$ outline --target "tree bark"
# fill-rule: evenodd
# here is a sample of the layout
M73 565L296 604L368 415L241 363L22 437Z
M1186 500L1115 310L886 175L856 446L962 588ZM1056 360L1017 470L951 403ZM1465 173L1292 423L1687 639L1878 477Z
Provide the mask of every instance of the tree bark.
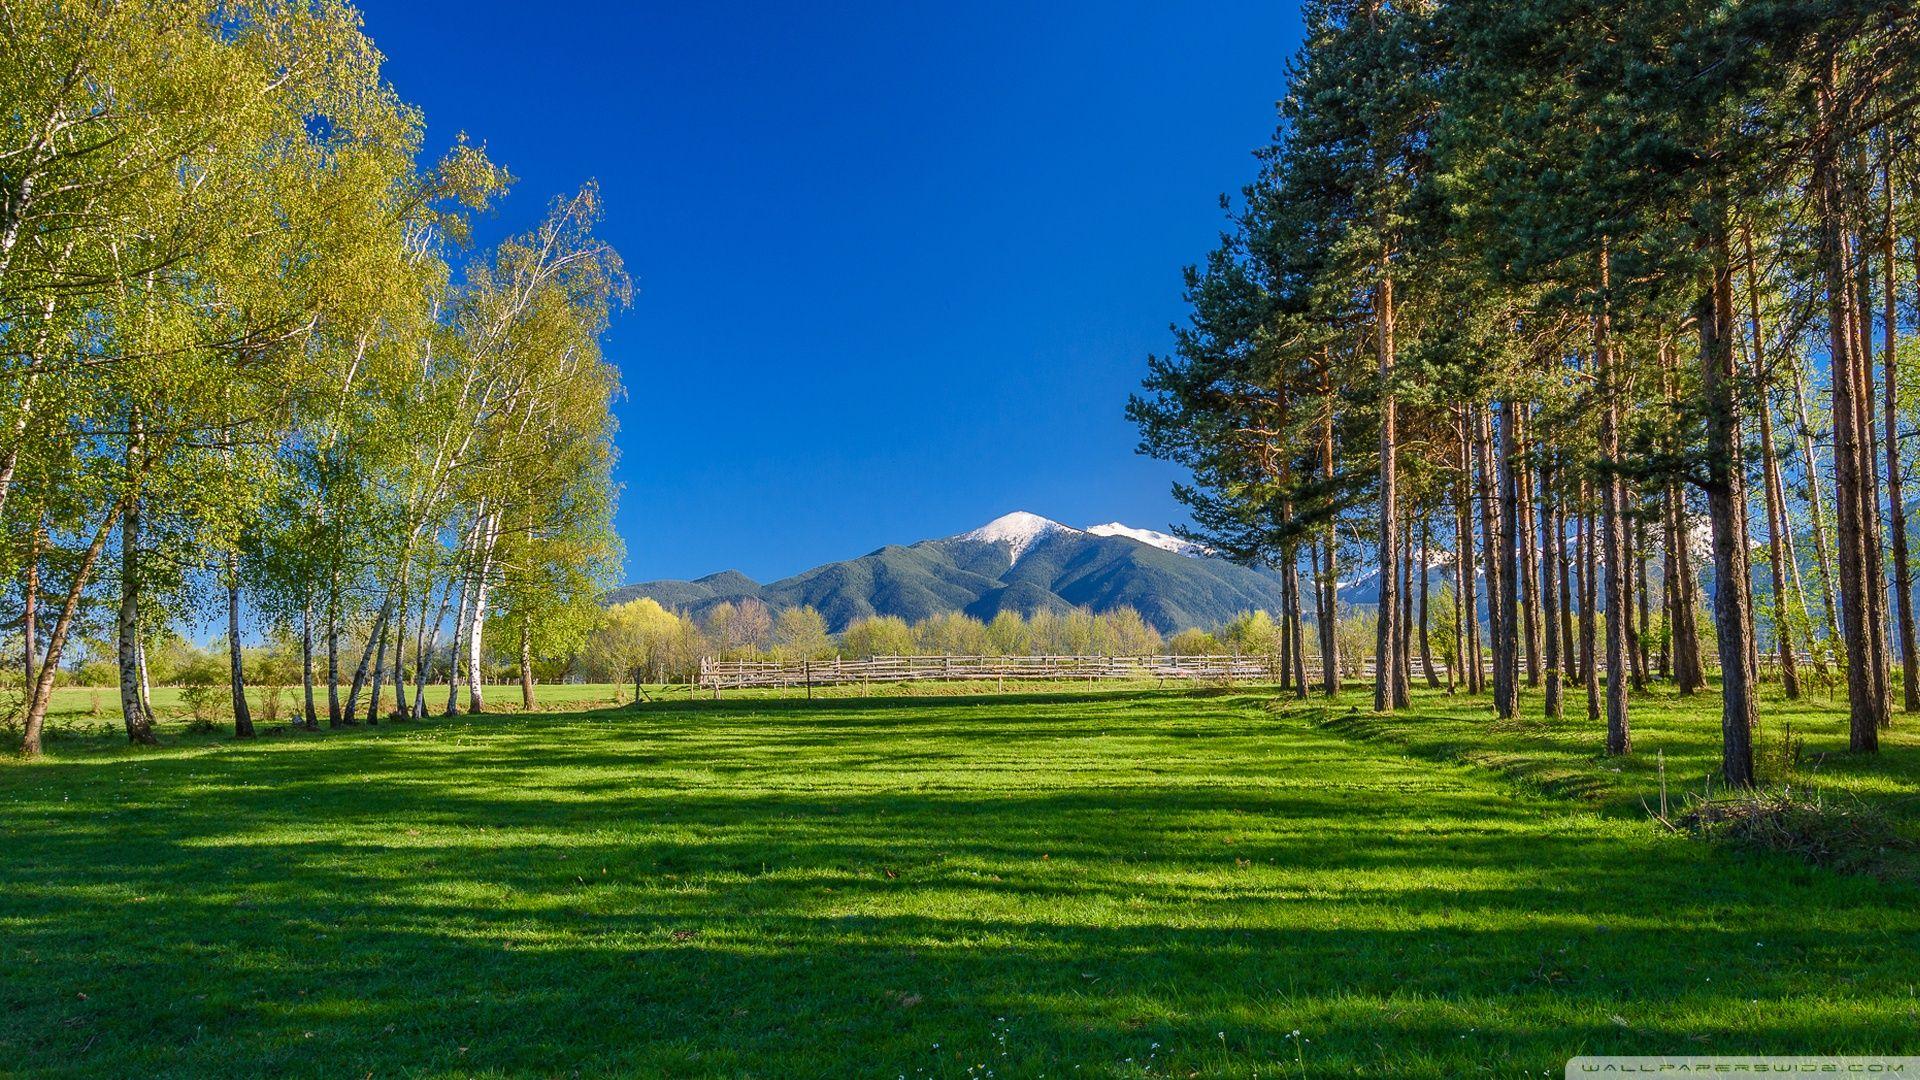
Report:
M1293 683L1296 697L1304 701L1308 694L1304 655L1303 614L1301 608L1298 567L1298 548L1290 543L1285 552L1286 568L1283 584L1293 615L1289 636L1292 648Z
M1645 691L1645 671L1641 661L1642 656L1640 635L1637 626L1637 614L1642 609L1636 579L1641 563L1634 541L1637 525L1636 516L1626 513L1622 523L1623 562L1622 567L1623 589L1626 599L1621 612L1626 640L1629 676L1629 684L1634 692ZM1626 486L1623 481L1623 508L1631 501L1625 495Z
M1418 584L1418 613L1417 618L1419 654L1425 681L1428 689L1438 689L1440 682L1433 661L1430 637L1428 602L1429 585L1427 568L1430 564L1430 518L1424 512L1420 519L1420 561L1421 571Z
M116 503L97 530L74 572L39 665L35 682L32 686L23 727L22 754L28 757L37 757L42 751L42 737L46 716L49 709L63 649L80 609L86 586L111 534L123 513L123 503Z
M1478 620L1478 580L1473 523L1472 489L1474 473L1470 454L1469 409L1463 405L1456 416L1459 450L1459 472L1456 487L1456 587L1460 594L1457 610L1465 628L1466 639L1458 660L1465 669L1462 680L1469 695L1481 692L1483 675Z
M1395 674L1399 667L1398 649L1400 638L1397 625L1399 614L1397 547L1399 541L1396 414L1397 406L1394 391L1395 341L1393 281L1385 266L1386 258L1383 253L1381 276L1375 287L1376 345L1381 397L1381 413L1379 445L1380 523L1377 548L1379 593L1377 620L1374 710L1387 713L1399 704Z
M1635 600L1637 627L1634 640L1636 672L1641 688L1653 677L1649 643L1652 635L1651 620L1651 597L1648 569L1652 554L1645 500L1642 498L1640 508L1633 521L1634 545Z
M1912 575L1909 557L1898 424L1898 340L1896 232L1893 161L1890 149L1883 167L1884 227L1882 246L1884 265L1884 411L1887 482L1888 528L1894 568L1894 594L1902 677L1903 711L1920 711L1920 659L1916 654L1912 596Z
M1518 654L1520 643L1516 589L1519 573L1516 527L1519 515L1516 464L1517 453L1514 406L1511 401L1500 402L1498 477L1500 505L1497 560L1500 584L1496 592L1497 614L1494 620L1495 648L1494 703L1496 715L1503 720L1517 716L1519 671Z
M1411 576L1413 567L1412 534L1412 515L1402 515L1399 557L1400 572L1399 583L1400 609L1397 627L1399 638L1396 650L1399 663L1395 671L1394 689L1396 709L1409 706L1412 659L1412 646L1413 594Z
M153 729L153 718L146 706L139 683L139 618L141 509L139 496L134 490L125 495L121 518L121 548L120 599L117 624L117 657L119 665L119 682L124 729L131 744L151 745L158 744Z
M524 614L519 621L519 671L524 710L531 711L535 706L535 699L530 632L530 622Z
M1525 409L1517 410L1509 404L1508 415L1515 424L1515 459L1506 466L1513 471L1520 496L1515 505L1517 516L1515 527L1519 543L1519 601L1526 682L1529 687L1539 687L1541 679L1539 640L1541 628L1538 563L1535 545L1535 507L1526 494L1532 489L1531 472L1523 459L1534 452L1531 421Z
M43 527L37 523L30 535L24 561L22 595L23 687L31 691L36 682L35 671L38 636L36 623L39 591L39 566Z
M1700 340L1707 425L1707 490L1712 530L1716 585L1714 598L1716 639L1721 657L1722 679L1723 779L1734 788L1753 787L1752 731L1755 724L1755 671L1752 665L1749 554L1742 524L1747 504L1740 450L1739 404L1734 355L1734 316L1731 261L1724 232L1712 240L1713 263L1707 288L1694 309Z
M1788 700L1797 700L1801 695L1787 584L1786 562L1792 546L1773 431L1769 371L1765 359L1765 340L1761 318L1759 282L1749 227L1742 226L1743 255L1748 286L1751 365L1759 396L1758 417L1768 529L1768 557L1772 605L1771 615L1784 695Z
M1562 661L1566 681L1571 681L1580 677L1579 656L1576 637L1575 600L1572 559L1568 549L1568 504L1565 487L1565 465L1562 461L1556 468L1556 479L1561 487L1555 506L1556 521L1554 527L1558 566L1561 624L1560 628Z
M354 725L360 691L366 686L370 666L381 642L383 632L389 618L393 597L389 594L376 614L375 620L369 627L367 641L351 682L344 709L344 724Z
M1631 734L1627 692L1627 631L1631 617L1627 601L1626 542L1624 531L1624 485L1618 472L1620 404L1613 359L1610 304L1610 257L1604 243L1598 261L1599 304L1594 324L1596 378L1601 397L1602 515L1606 620L1607 720L1606 753L1617 756L1631 753Z
M1341 689L1337 631L1338 605L1336 563L1337 527L1331 517L1325 525L1324 566L1316 564L1316 603L1322 613L1318 628L1322 657L1322 678L1324 695L1334 697ZM1323 357L1321 388L1325 410L1322 421L1320 459L1322 481L1330 484L1334 474L1334 425L1330 359Z
M338 600L338 584L336 575L328 598L326 635L327 659L327 688L329 708L329 728L343 727L344 721L339 692L339 674L338 653L339 637Z
M1502 577L1503 563L1500 557L1501 513L1492 446L1492 429L1489 409L1469 403L1468 409L1474 417L1475 449L1478 467L1478 484L1481 512L1482 563L1488 612L1489 650L1494 671L1494 694L1500 694L1499 677L1504 664L1502 652L1505 640L1501 627L1502 602L1507 584Z
M477 572L467 646L468 650L469 714L477 714L484 711L484 664L483 635L489 590L492 553L492 524L488 523L484 533L484 551Z
M1817 200L1819 256L1827 303L1835 449L1836 557L1840 581L1840 602L1847 656L1851 751L1878 752L1878 730L1888 710L1871 671L1876 661L1871 625L1873 573L1865 531L1870 519L1864 510L1871 488L1862 474L1872 468L1861 438L1857 341L1852 329L1851 297L1853 276L1843 228L1840 183L1830 135L1815 147L1813 178ZM1834 62L1830 55L1822 70L1818 98L1822 129L1832 127Z
M383 616L379 621L373 638L369 643L372 659L372 666L368 683L367 722L372 726L380 723L380 700L383 689L386 664L386 644L396 621L403 612L390 595L388 605L395 610L383 610ZM350 711L354 697L350 695L349 705Z
M255 732L246 695L243 654L240 639L240 604L237 555L229 553L227 557L227 622L230 670L230 695L235 724L235 738L253 738Z
M313 625L313 613L310 601L303 605L302 618L302 674L305 726L308 730L318 730L318 721L315 697Z
M1541 451L1537 466L1539 522L1541 532L1538 552L1541 562L1537 579L1548 586L1540 591L1544 612L1544 632L1540 639L1543 646L1544 714L1548 721L1559 721L1563 716L1562 675L1559 652L1559 626L1560 618L1555 578L1557 531L1555 508L1557 503L1552 485L1552 469L1547 453Z
M1597 660L1597 631L1595 606L1597 598L1598 559L1595 531L1595 515L1590 504L1591 494L1589 481L1583 476L1580 485L1580 502L1582 506L1578 528L1580 554L1579 577L1580 604L1579 635L1580 670L1586 695L1587 718L1589 723L1598 723L1602 712Z
M1793 370L1795 417L1800 434L1812 537L1821 583L1822 616L1826 637L1823 643L1809 640L1818 664L1823 668L1829 657L1837 659L1842 645L1838 624L1839 604L1837 590L1839 578L1834 565L1827 522L1826 503L1820 484L1820 471L1808 406L1806 373L1793 351L1789 350L1785 358Z

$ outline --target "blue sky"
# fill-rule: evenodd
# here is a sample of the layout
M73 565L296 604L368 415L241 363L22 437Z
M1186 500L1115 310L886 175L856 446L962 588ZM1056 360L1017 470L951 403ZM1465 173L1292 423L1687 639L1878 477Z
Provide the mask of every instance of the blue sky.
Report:
M483 241L532 225L550 197L597 178L608 206L603 232L622 252L639 290L606 341L628 389L620 413L620 529L627 546L627 578L688 577L732 567L765 581L882 545L956 533L1017 507L1079 525L1114 519L1157 529L1181 519L1170 466L1138 457L1123 402L1181 314L1179 270L1209 249L1223 222L1216 199L1251 177L1300 29L1292 4L586 4L362 0L368 31L388 55L388 78L427 115L431 148L465 130L521 179L497 217L481 224Z

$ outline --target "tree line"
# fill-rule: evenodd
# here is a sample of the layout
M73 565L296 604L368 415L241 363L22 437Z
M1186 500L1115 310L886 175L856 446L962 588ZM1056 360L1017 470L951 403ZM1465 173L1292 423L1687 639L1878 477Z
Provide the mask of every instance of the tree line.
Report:
M258 626L299 641L304 725L428 712L427 658L451 644L445 710L456 708L464 668L468 709L481 710L488 631L508 636L530 693L534 655L566 651L591 623L620 551L611 527L612 400L621 389L599 339L630 289L617 254L594 235L601 199L592 185L556 202L532 229L480 252L469 223L507 190L512 177L464 138L423 166L423 119L380 76L381 57L351 5L334 0L240 6L212 0L136 0L81 4L28 0L0 7L0 554L21 642L24 751L37 754L53 689L70 645L86 637L112 644L127 738L153 742L146 645L170 625L207 615L226 623L229 693L239 735L253 733L245 687L243 599Z
M1312 0L1272 143L1229 213L1221 244L1185 276L1190 315L1129 406L1147 452L1188 465L1194 479L1177 490L1199 524L1189 534L1237 558L1274 562L1288 579L1285 634L1303 634L1302 577L1322 636L1322 690L1340 689L1331 611L1342 559L1357 555L1379 579L1374 707L1405 708L1416 663L1438 633L1500 717L1516 715L1522 686L1541 686L1540 709L1557 719L1572 687L1611 755L1632 752L1631 700L1656 678L1692 694L1706 685L1697 611L1710 586L1712 649L1720 659L1722 771L1730 785L1751 786L1762 642L1790 700L1812 680L1846 686L1851 749L1872 753L1894 709L1920 710L1905 486L1914 421L1910 330L1915 319L1920 9L1895 0L1540 0L1519 5L1427 0ZM1427 567L1449 568L1448 625L1429 627Z
M1085 608L1029 612L1003 611L984 621L957 611L934 614L912 622L898 616L877 615L857 619L835 634L819 611L806 605L774 612L756 598L717 604L698 615L666 609L653 599L644 597L609 606L558 676L594 682L663 682L688 678L698 671L701 658L796 660L905 655L992 656L1113 656L1233 654L1277 657L1282 648L1275 619L1264 610L1246 611L1216 629L1188 628L1166 637L1131 607L1122 606L1097 613Z

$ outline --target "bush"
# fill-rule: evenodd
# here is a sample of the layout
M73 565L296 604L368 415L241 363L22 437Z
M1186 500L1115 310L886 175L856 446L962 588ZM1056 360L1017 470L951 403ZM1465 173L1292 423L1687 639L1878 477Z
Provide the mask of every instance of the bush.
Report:
M187 707L192 719L188 726L190 731L203 732L210 730L221 714L219 707L229 690L226 669L209 657L196 657L183 665L176 675L182 701Z
M73 670L71 681L73 685L83 687L117 687L119 680L119 669L117 664L106 660L92 660L83 663Z

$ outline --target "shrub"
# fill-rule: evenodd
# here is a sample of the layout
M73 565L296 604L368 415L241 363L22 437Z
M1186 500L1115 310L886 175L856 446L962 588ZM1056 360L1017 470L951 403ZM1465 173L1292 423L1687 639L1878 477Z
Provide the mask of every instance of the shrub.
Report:
M208 657L196 657L182 666L176 676L182 701L187 707L192 719L188 726L191 731L202 732L210 730L220 714L219 705L228 690L226 669Z

